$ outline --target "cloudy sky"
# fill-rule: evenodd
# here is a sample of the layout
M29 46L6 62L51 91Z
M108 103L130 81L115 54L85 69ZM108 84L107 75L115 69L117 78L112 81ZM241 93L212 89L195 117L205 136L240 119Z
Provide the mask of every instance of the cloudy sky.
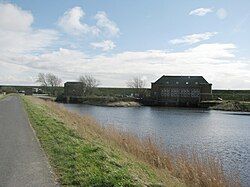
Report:
M100 80L101 86L110 87L126 87L126 82L135 76L139 76L145 80L148 87L162 75L202 75L211 83L215 89L250 89L250 0L205 0L201 1L195 0L178 0L174 1L166 0L128 0L124 1L110 0L34 0L0 0L0 84L17 85L35 85L36 76L39 72L46 73L50 72L60 77L64 82L77 80L80 75L90 74Z

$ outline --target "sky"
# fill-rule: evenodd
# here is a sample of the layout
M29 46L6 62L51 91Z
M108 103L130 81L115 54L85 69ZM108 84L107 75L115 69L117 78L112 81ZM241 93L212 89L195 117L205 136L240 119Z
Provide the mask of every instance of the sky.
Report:
M0 85L35 85L38 73L52 73L61 78L63 83L67 81L77 81L81 75L91 75L100 81L100 87L126 87L129 80L138 76L145 81L147 87L163 75L174 75L203 76L208 82L213 84L213 89L250 89L250 0L244 0L157 0L129 0L123 1L110 0L0 0Z

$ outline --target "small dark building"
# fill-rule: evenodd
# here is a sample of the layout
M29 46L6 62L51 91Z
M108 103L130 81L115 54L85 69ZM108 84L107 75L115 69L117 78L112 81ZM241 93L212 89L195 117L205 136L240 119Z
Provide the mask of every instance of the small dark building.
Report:
M33 95L33 89L31 88L26 88L25 91L25 95Z
M66 82L64 85L64 95L67 97L82 97L83 95L83 83L81 82Z
M178 106L198 106L201 101L208 100L212 98L212 84L208 83L202 76L163 76L155 82L151 84L151 97L153 104L157 105Z

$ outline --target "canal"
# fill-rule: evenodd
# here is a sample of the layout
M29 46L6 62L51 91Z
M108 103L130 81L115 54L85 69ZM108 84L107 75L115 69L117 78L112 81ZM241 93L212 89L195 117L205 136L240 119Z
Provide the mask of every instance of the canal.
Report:
M156 139L160 143L162 143L172 149L180 148L182 146L189 148L193 147L201 153L208 153L222 160L224 166L227 172L236 170L240 172L239 175L240 179L245 186L250 186L250 113L236 112L231 112L208 110L189 108L150 107L105 107L75 104L63 104L67 109L77 111L83 114L90 115L92 116L103 125L112 125L119 129L126 131L130 131L141 136L149 135Z

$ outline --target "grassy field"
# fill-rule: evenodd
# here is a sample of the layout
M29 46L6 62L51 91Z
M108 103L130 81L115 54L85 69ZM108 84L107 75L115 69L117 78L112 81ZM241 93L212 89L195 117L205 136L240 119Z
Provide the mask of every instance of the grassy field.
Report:
M195 150L189 153L184 149L177 151L168 151L157 146L151 138L147 137L143 139L129 133L117 131L115 128L105 128L101 126L94 120L89 117L83 116L77 113L73 113L68 111L56 103L48 102L30 97L23 97L24 104L31 122L44 149L59 179L59 183L63 186L160 186L211 186L215 187L230 186L240 186L235 178L225 176L222 166L216 159L207 155L203 156L198 154Z
M211 91L213 92L213 98L215 99L219 98L217 97L224 99L222 100L227 100L244 101L250 101L250 90L215 90Z

